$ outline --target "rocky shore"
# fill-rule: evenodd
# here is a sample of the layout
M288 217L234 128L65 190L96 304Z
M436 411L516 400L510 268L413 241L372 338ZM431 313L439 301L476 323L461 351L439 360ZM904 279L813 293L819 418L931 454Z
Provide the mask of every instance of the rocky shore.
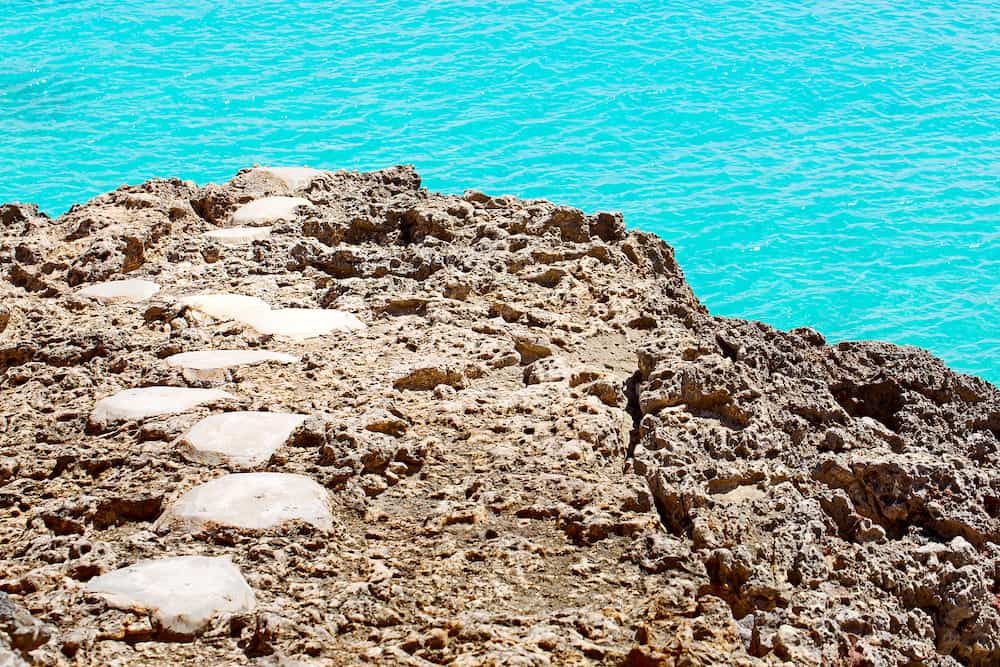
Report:
M827 344L819 332L711 316L691 292L669 246L652 234L627 230L621 216L469 191L460 197L427 192L411 167L369 173L253 168L222 185L163 179L120 188L50 219L28 204L0 208L0 665L224 664L297 665L385 664L530 665L992 665L1000 663L1000 390L981 380L955 373L925 351L874 342Z

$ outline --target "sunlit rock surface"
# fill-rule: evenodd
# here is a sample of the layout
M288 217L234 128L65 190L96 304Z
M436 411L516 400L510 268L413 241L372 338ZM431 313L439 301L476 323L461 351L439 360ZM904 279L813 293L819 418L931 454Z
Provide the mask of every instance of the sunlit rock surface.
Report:
M354 314L336 310L300 308L285 308L273 309L264 301L258 298L235 294L207 294L182 298L182 303L217 319L232 319L240 322L263 334L267 334L300 340L324 335L337 331L361 331L366 325Z
M256 167L252 171L261 174L274 177L283 182L290 190L295 191L302 189L309 185L315 177L323 173L318 170L306 167L284 167Z

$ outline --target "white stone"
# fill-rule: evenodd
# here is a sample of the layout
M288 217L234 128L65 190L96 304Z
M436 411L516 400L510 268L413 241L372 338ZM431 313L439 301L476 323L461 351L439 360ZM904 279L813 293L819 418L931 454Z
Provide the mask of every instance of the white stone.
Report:
M261 333L297 339L305 339L328 334L337 331L358 331L367 327L355 315L343 311L322 309L285 308L272 310L267 313L256 313L246 321L248 325Z
M205 464L227 464L242 468L250 468L267 462L273 453L285 443L291 435L306 419L306 415L262 412L230 412L208 416L196 424L180 439L180 448L185 458Z
M255 605L255 595L237 568L225 557L181 556L144 561L91 579L86 586L86 591L104 598L111 607L124 610L150 614L157 625L171 635L192 636L205 629L215 617L251 611Z
M185 297L181 299L181 304L199 311L213 318L220 320L236 320L245 323L248 318L255 314L270 312L270 306L264 301L256 297L227 293L207 294Z
M232 221L235 226L251 226L271 223L280 220L292 220L296 218L295 211L301 206L311 207L312 203L302 197L271 196L255 200L243 205L233 214Z
M208 294L182 298L181 303L217 319L234 319L261 333L301 340L324 335L337 331L355 331L365 329L366 325L353 314L337 310L292 308L272 309L262 299L234 294Z
M302 520L322 530L331 530L333 522L329 506L329 495L325 488L307 476L282 473L233 473L193 488L174 502L157 522L156 528L178 528L195 531L216 526L224 526L255 530L269 529L293 520Z
M253 169L254 172L269 175L283 181L290 190L295 191L305 187L317 176L324 172L308 167L258 167Z
M299 357L287 354L265 350L207 350L181 353L167 357L166 361L169 366L198 370L212 370L228 368L244 365L254 365L269 362L276 362L284 364L299 362Z
M85 287L78 291L80 295L92 298L105 303L114 302L138 302L148 299L160 290L160 286L154 282L138 279L127 279L97 283Z
M258 240L269 238L272 230L270 226L262 227L236 227L213 230L205 232L204 236L225 245L239 245L248 243Z
M227 399L235 399L233 395L219 390L209 389L174 387L148 387L122 391L97 401L92 416L92 421L98 423L109 423L124 420L136 420L159 415L184 412L205 403Z

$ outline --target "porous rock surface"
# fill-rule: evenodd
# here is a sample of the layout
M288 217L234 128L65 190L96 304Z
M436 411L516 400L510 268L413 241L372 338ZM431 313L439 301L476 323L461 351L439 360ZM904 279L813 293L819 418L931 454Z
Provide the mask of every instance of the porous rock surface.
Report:
M650 234L625 229L621 216L470 191L460 196L428 193L411 167L368 173L276 174L245 169L224 185L164 179L120 188L50 219L28 204L0 206L0 587L22 620L0 624L0 651L40 664L274 664L769 665L988 665L1000 662L997 566L1000 550L1000 391L982 380L955 373L925 351L872 342L826 344L820 333L713 316L696 300L666 243ZM328 490L332 524L327 532L303 522L266 529L152 530L179 492L220 477L220 465L186 459L176 443L198 420L233 409L309 415L263 470L306 476ZM253 611L220 612L202 632L181 642L155 634L146 614L110 605L85 590L94 578L137 562L180 556L228 557L243 574L257 601ZM184 298L209 292L252 296L274 309L338 309L368 326L299 340L263 332L235 318L207 317ZM235 397L182 412L96 426L87 422L97 400L123 390L156 386L218 389ZM231 226L240 206L271 195L308 199L266 237L238 247L216 243L204 233ZM171 354L215 349L265 349L302 357L299 364L242 366L206 380L164 363ZM96 304L77 295L79 286L127 277L155 281L162 290L147 302ZM23 641L30 620L47 631Z

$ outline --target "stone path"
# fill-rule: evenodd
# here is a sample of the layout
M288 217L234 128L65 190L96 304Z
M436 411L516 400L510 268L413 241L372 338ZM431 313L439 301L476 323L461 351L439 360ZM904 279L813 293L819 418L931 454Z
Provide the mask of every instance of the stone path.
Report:
M137 302L146 300L156 294L161 289L157 283L145 280L135 279L120 280L96 283L87 286L78 291L80 295L92 298L105 303L120 302Z
M209 465L223 464L241 468L251 468L267 462L275 451L283 445L297 428L305 421L307 415L261 412L230 412L208 416L194 425L180 440L180 450L187 459Z
M329 506L329 495L326 489L308 477L293 474L260 472L230 474L194 488L177 499L157 521L156 529L181 529L196 531L220 526L256 530L273 528L294 520L306 522L322 530L331 530L333 521Z
M160 634L178 637L190 637L205 629L216 615L251 611L255 605L255 596L239 570L225 557L183 556L144 561L91 579L85 589L88 593L101 597L112 607L128 611L132 610L151 614Z

